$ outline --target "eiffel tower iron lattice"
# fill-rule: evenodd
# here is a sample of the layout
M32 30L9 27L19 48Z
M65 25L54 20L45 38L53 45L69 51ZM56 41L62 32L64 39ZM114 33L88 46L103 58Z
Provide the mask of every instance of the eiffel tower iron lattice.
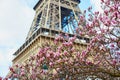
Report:
M27 37L27 39L29 39L33 33L39 29L41 27L47 28L50 29L62 31L67 32L74 33L75 31L75 29L78 25L77 26L78 22L78 18L81 13L81 12L78 5L81 2L78 0L39 0L39 1L34 8L34 9L36 12L36 14L31 27Z
M13 64L20 64L26 61L29 57L30 56L35 54L38 53L40 46L46 42L49 42L47 43L52 44L54 40L54 38L58 36L61 33L65 34L68 33L72 38L76 32L76 28L78 27L78 23L80 14L82 14L80 10L78 4L79 6L80 0L39 0L37 4L35 5L34 9L36 13L28 34L25 43L14 53L15 57L13 60ZM78 42L76 42L76 46L81 45L80 48L83 49L89 40L88 38L77 36L78 40ZM84 41L86 43L80 43L80 41Z

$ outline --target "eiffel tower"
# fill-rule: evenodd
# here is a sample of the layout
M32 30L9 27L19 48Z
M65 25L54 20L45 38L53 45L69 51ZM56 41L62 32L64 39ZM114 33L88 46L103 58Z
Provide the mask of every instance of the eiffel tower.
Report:
M64 33L68 33L72 38L76 32L76 28L78 27L78 23L80 14L82 14L80 10L78 4L79 6L80 0L39 0L37 4L34 7L35 12L35 16L29 31L25 42L18 50L14 53L15 57L12 62L14 63L12 64L20 64L24 62L28 59L30 55L34 55L34 54L38 53L40 46L46 42L49 42L47 43L52 44L54 40L54 38L58 36L61 33L66 34ZM76 38L81 39L87 42L88 40L88 38L84 38L79 36ZM76 45L80 45L78 44L76 43ZM84 44L79 44L82 45ZM80 42L79 40L78 42Z

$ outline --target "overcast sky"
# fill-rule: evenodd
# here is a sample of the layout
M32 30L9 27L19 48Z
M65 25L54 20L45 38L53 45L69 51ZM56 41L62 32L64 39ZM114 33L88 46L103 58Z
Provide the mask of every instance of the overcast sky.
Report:
M9 67L10 66L12 65L11 62L13 58L13 54L24 42L28 32L31 24L34 17L34 13L35 13L32 8L33 8L33 7L36 3L39 0L0 0L0 76L5 76L7 74ZM98 0L81 0L81 5L80 3L81 10L86 9L87 9L87 7L91 5L94 6L95 6L95 10L100 10L101 12L100 5L100 1Z

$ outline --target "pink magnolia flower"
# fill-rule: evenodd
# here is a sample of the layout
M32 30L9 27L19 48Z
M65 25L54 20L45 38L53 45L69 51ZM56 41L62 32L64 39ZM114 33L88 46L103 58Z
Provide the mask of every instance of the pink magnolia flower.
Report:
M110 0L105 0L105 3L108 7L110 4Z
M112 13L112 17L117 18L119 14L117 11L115 11ZM114 10L115 10L115 9L114 8Z
M94 25L97 26L101 25L100 24L96 19Z
M72 46L73 44L74 43L70 41L69 43L68 41L68 46Z
M13 74L10 74L8 77L9 79L13 77Z
M22 72L26 71L22 68L21 71Z
M59 46L58 48L58 52L61 52L63 46Z
M85 19L85 17L84 16L80 16L80 20L82 23ZM80 21L79 24L80 26Z
M22 71L20 74L21 76L25 76L25 72Z
M116 46L113 44L111 44L110 47L113 48Z
M69 35L66 33L65 35L67 40L69 37Z
M40 61L43 61L45 59L44 55L41 59L40 57Z
M53 66L53 63L51 62L48 64L51 66Z
M120 51L117 51L116 54L119 55L120 55Z
M50 54L48 53L46 53L46 57L49 58L50 58Z
M83 34L83 32L79 32L80 36L84 35Z
M54 54L54 58L59 57L61 55L59 54L61 53L57 52L55 53Z
M39 67L40 63L39 65L39 61L37 62L36 63L36 67Z
M33 72L31 76L32 80L35 80L36 78L36 74L34 73Z
M83 50L81 54L84 59L85 55L86 57L87 51L84 50L84 52Z
M117 62L114 58L112 61L112 65L114 65L114 67L117 63Z
M101 0L101 2L104 2L104 0Z
M56 71L59 71L60 69L61 68L57 68Z
M87 51L90 51L91 50L91 46L88 46L87 49Z
M120 46L120 40L117 45L119 48Z
M54 43L57 44L59 40L60 37L59 36L55 38Z
M78 53L76 54L79 59L80 57L80 52L76 52Z
M101 33L105 33L105 29L101 29Z
M87 66L88 65L92 65L93 63L89 61L86 61Z
M36 57L39 58L40 58L40 54L37 54Z
M76 36L69 38L69 41L67 42L74 42L76 38Z
M19 64L14 65L18 68L19 66Z
M51 47L45 47L44 51L48 51L50 48Z
M68 42L61 43L63 44L63 46L69 47L70 45L71 47L73 43L70 41Z
M99 14L99 11L98 11L93 14L97 15Z
M75 50L75 48L72 48L71 51L74 52Z
M41 48L39 51L39 54L42 54L44 51L45 50Z
M67 55L69 53L66 51L64 51L64 55Z
M111 24L114 26L118 25L117 24L117 21L115 20L111 20Z
M13 77L16 78L18 77L18 74L13 74Z
M4 78L3 80L8 80L8 78Z
M0 80L2 80L2 77L0 77Z
M9 70L13 73L15 73L14 69L11 67L9 67Z

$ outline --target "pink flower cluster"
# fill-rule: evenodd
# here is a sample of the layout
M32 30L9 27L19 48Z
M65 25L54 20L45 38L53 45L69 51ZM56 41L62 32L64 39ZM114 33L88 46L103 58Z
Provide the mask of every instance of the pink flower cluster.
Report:
M63 78L67 80L74 80L85 79L92 76L98 78L106 80L114 79L116 77L120 77L120 35L119 37L120 31L119 33L120 25L120 1L118 0L101 0L102 2L103 13L97 12L92 12L92 7L89 7L88 10L90 14L88 16L90 17L87 19L85 19L85 14L80 16L79 26L84 26L82 27L78 27L76 32L80 34L81 37L89 36L89 43L86 45L80 44L79 48L74 46L74 41L76 40L76 36L72 37L69 37L67 33L66 35L61 34L56 38L55 39L55 44L53 45L44 45L44 46L40 48L39 53L30 57L27 61L27 63L10 67L11 74L9 78L14 77L15 78L17 78L21 80L33 80L37 79L44 80L42 79L53 80L58 80ZM7 78L3 80L7 80L8 78ZM2 80L1 76L0 80ZM86 11L83 12L86 13Z

